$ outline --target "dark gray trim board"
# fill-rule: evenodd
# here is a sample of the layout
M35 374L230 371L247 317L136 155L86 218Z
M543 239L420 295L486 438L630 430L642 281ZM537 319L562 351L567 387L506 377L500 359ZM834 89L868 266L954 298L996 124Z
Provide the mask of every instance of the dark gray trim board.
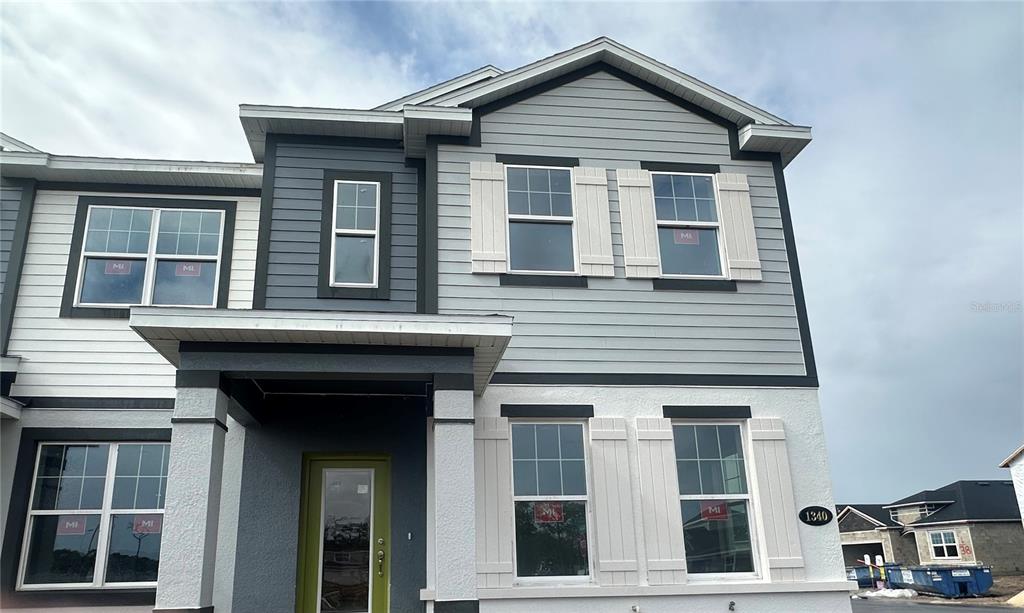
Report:
M210 605L210 606L184 608L154 608L152 613L214 613L214 606Z
M2 299L0 303L0 355L7 355L15 308L20 287L20 283L31 220L37 188L37 181L29 179L4 179L11 184L19 186L21 190L17 220L15 225Z
M435 391L450 390L473 390L474 386L474 378L472 374L466 373L437 373L433 375L433 388Z
M129 318L130 304L122 308L110 307L74 307L80 260L84 240L87 214L89 206L127 206L159 208L164 207L187 209L204 209L224 211L224 228L221 251L218 294L215 308L226 308L229 293L231 264L234 241L234 230L237 205L235 201L129 197L79 196L77 205L60 311L60 317L113 318Z
M640 164L642 169L657 172L716 174L721 172L719 164L711 164L680 163L672 162L642 161Z
M228 432L228 426L222 421L215 417L186 416L182 417L173 417L169 420L171 424L206 424L215 425L221 428L224 432Z
M663 406L663 416L667 418L686 419L751 419L751 406L731 406L693 405L691 406Z
M119 193L169 195L216 196L241 197L261 197L261 188L242 188L164 185L108 183L82 182L64 182L40 181L37 186L37 190Z
M386 300L390 299L392 182L391 172L339 171L324 170L323 177L321 223L321 233L319 249L319 267L317 273L317 298L336 298ZM375 238L375 244L378 251L377 262L377 288L332 287L330 283L331 258L335 233L333 225L334 197L334 182L339 180L375 182L380 184L378 220L378 232Z
M252 309L257 310L266 309L266 301L272 219L278 136L273 134L267 134L265 141L264 154L264 166L262 180L262 184L254 277L254 287Z
M175 401L173 398L117 398L95 397L19 397L15 399L32 408L59 409L113 409L136 410L173 410Z
M499 154L495 154L496 162L504 164L527 166L541 166L564 167L572 168L580 165L579 158L527 155Z
M479 600L459 600L457 601L434 601L434 613L479 613Z
M418 262L418 275L423 276L422 313L433 314L438 313L438 273L439 269L438 254L438 174L437 145L449 141L433 136L426 136L426 151L425 168L426 186L424 213L420 218L423 224L423 259ZM417 292L417 301L419 305L420 292ZM478 127L479 122L474 119L474 125Z
M594 405L580 404L502 404L500 408L501 417L518 418L590 418L594 416Z
M581 276L559 275L540 275L518 274L502 274L498 276L500 286L550 287L581 288L588 288L588 278Z
M406 159L406 166L415 168L417 172L417 197L416 220L417 233L416 240L416 259L417 263L416 278L416 313L426 313L425 295L426 291L426 279L421 262L425 261L427 255L426 246L426 188L427 176L425 159Z
M335 344L293 343L257 343L233 342L180 341L179 346L179 354L208 352L237 354L254 353L297 354L339 354L415 356L474 356L473 348L382 345Z
M727 280L701 279L688 279L654 278L652 281L653 290L676 291L704 291L737 292L737 281Z
M497 385L566 385L631 386L700 386L723 387L818 387L818 378L799 375L712 375L690 374L648 373L551 373L497 372L492 375L490 383Z
M170 428L151 429L39 428L23 428L21 433L0 560L0 597L2 608L25 607L67 607L152 605L155 601L155 588L145 588L126 590L93 590L16 592L15 587L26 521L37 447L39 443L49 441L92 441L115 442L125 441L168 442L171 436Z

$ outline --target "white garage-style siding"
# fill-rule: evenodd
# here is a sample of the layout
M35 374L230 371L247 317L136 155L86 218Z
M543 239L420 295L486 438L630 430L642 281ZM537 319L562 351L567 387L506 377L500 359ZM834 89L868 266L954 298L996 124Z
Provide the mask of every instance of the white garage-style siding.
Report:
M128 319L60 318L60 310L78 199L82 193L70 191L39 191L36 196L25 255L17 306L15 311L9 353L21 357L18 375L11 396L24 396L170 398L174 396L174 368L128 327ZM259 212L259 198L224 198L201 196L182 196L182 198L223 199L237 202L228 302L228 308L251 309ZM129 194L110 194L123 198ZM132 194L143 198L147 194Z
M806 375L773 168L770 162L731 160L727 129L609 74L598 72L482 116L480 148L448 144L438 145L439 312L504 313L515 314L515 334L498 372L658 373L683 374ZM497 275L471 273L469 179L470 161L493 162L496 154L577 157L581 166L607 168L615 278L590 278L588 288L501 287ZM651 280L625 278L617 186L614 168L640 168L640 161L718 164L723 172L747 174L763 282L739 282L737 292L653 291Z

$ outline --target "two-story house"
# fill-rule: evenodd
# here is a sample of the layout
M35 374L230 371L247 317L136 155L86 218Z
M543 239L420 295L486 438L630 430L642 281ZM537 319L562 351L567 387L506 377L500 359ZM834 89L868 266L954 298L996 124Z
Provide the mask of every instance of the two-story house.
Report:
M368 110L241 105L239 116L256 164L78 158L50 155L8 138L3 151L4 374L2 433L2 608L186 612L398 612L845 611L849 604L837 526L801 523L801 508L832 505L814 364L783 170L810 140L810 132L609 39L603 38L507 72L489 66Z

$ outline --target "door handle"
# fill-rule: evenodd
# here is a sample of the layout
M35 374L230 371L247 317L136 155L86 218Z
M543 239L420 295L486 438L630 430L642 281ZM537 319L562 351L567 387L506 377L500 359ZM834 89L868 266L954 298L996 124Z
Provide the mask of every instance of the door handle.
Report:
M384 566L385 552L383 548L384 542L384 538L378 538L377 543L378 547L380 547L376 553L377 563L377 575L382 578L384 574Z

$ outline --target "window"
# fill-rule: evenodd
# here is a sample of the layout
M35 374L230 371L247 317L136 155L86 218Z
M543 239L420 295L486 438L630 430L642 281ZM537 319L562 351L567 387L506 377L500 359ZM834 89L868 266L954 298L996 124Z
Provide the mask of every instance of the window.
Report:
M936 559L942 559L959 558L958 546L955 531L936 531L928 533L932 550L932 557Z
M506 171L508 217L509 270L515 272L552 273L570 273L576 271L573 229L574 216L571 173L568 168L507 166Z
M379 267L378 249L380 214L380 200L381 184L377 182L334 180L333 235L330 275L331 285L337 287L376 287Z
M721 277L723 268L719 234L719 221L713 175L704 175L665 173L652 173L662 276Z
M562 423L524 424L512 424L516 575L521 578L552 577L589 577L587 523L587 487L583 425L578 423Z
M750 501L740 426L736 425L674 425L673 430L688 573L754 573L754 556L750 515Z
M134 585L155 585L158 569L169 452L167 443L71 443L44 443L39 448L23 549L19 585L21 589Z
M223 238L225 230L225 210L89 205L87 210L74 305L89 307L125 307L136 305L199 306L211 307L216 305L220 280Z

